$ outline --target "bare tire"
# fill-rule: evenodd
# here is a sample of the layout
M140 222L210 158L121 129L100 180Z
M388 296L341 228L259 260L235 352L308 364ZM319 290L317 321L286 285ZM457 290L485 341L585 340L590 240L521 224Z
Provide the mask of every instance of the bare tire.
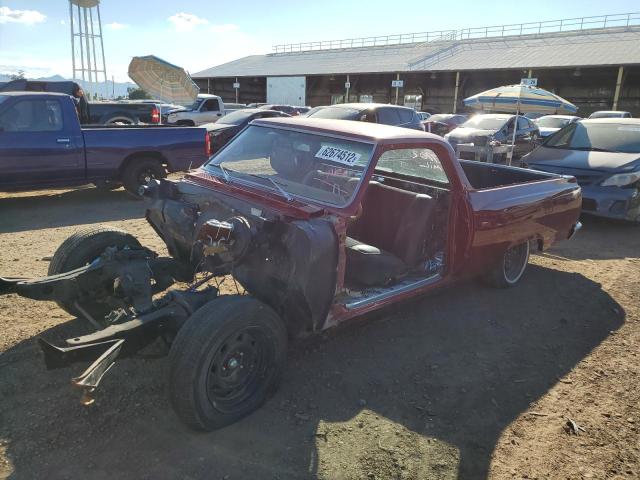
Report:
M527 267L530 253L530 246L529 242L525 242L518 245L513 246L506 251L500 260L485 277L488 283L493 286L500 288L507 288L515 286L522 277Z
M257 409L277 387L285 363L287 339L285 326L280 318L271 308L254 298L247 296L227 295L209 302L193 314L179 332L171 348L169 357L168 387L170 400L177 415L187 425L198 430L210 431L233 423Z
M166 177L166 171L162 164L156 158L143 158L133 159L125 166L122 172L121 179L126 190L134 196L140 196L140 188L155 179L160 179Z
M94 261L109 247L115 247L119 249L129 248L133 249L142 248L138 240L133 236L125 231L109 227L89 227L78 231L66 239L58 248L54 254L48 268L48 275L54 275L67 272L84 266ZM79 303L80 307L91 315L98 323L102 322L111 309L106 304L96 301L86 301ZM56 302L62 309L77 317L84 318L84 316L74 305L63 302Z

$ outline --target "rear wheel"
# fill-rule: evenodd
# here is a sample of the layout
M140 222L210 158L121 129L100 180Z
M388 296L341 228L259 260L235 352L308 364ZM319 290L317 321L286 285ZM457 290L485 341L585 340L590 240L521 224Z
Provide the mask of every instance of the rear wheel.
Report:
M120 249L137 249L142 248L138 240L130 234L122 230L109 227L90 227L78 231L66 239L58 248L54 254L48 268L48 275L54 275L67 272L85 266L100 257L108 247L113 247ZM98 324L93 326L103 325L104 317L112 310L109 306L96 300L78 303L80 308L72 303L56 302L62 309L77 317L86 318L86 316L81 310L89 314Z
M193 314L179 332L171 348L169 359L168 386L170 399L174 409L181 420L194 429L210 431L232 423L256 410L277 387L285 361L286 353L286 330L281 319L270 307L251 297L230 295L221 297L208 303Z
M508 249L500 260L485 277L490 285L500 288L506 288L515 286L522 277L527 267L530 254L530 246L529 241L513 246Z
M123 183L126 190L133 195L139 197L140 195L140 187L147 185L152 180L166 177L166 171L162 164L157 159L148 157L144 158L132 159L124 168L121 177Z

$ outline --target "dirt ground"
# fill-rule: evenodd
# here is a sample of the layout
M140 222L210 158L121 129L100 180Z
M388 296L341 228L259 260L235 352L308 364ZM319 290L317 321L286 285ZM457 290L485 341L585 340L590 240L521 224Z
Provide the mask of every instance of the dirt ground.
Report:
M172 412L165 394L166 359L138 358L122 360L106 375L94 406L83 407L68 380L83 369L82 365L46 372L35 340L40 334L57 342L83 327L52 303L30 301L10 295L0 298L0 477L21 479L106 478L159 479L439 479L526 478L531 479L640 478L640 356L640 229L587 218L577 238L535 257L521 284L513 290L494 290L474 281L366 318L353 325L292 348L282 386L263 408L235 425L209 434L195 433L183 426ZM104 223L129 230L150 247L163 247L143 218L144 202L130 200L123 191L103 192L89 188L72 191L51 191L23 194L0 194L0 273L6 276L34 276L46 273L49 258L61 241L82 225ZM581 428L575 436L567 426L569 419Z

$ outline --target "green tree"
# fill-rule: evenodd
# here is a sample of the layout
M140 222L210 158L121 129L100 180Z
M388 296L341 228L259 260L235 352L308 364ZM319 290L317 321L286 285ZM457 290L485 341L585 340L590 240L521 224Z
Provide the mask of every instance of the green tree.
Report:
M25 78L25 74L24 70L17 70L19 71L15 74L11 74L10 77L11 80L16 80L23 79Z
M151 98L146 91L138 87L134 88L131 87L127 89L128 94L128 98L131 100L136 100L149 99Z

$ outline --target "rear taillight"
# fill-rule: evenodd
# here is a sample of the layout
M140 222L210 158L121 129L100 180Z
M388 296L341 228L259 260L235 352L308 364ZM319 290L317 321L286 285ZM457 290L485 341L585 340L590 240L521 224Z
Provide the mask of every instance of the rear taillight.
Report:
M156 107L155 106L152 108L151 115L151 123L157 124L160 123L160 110Z
M206 132L205 135L205 154L207 157L211 155L212 154L211 145L211 139L208 132Z

